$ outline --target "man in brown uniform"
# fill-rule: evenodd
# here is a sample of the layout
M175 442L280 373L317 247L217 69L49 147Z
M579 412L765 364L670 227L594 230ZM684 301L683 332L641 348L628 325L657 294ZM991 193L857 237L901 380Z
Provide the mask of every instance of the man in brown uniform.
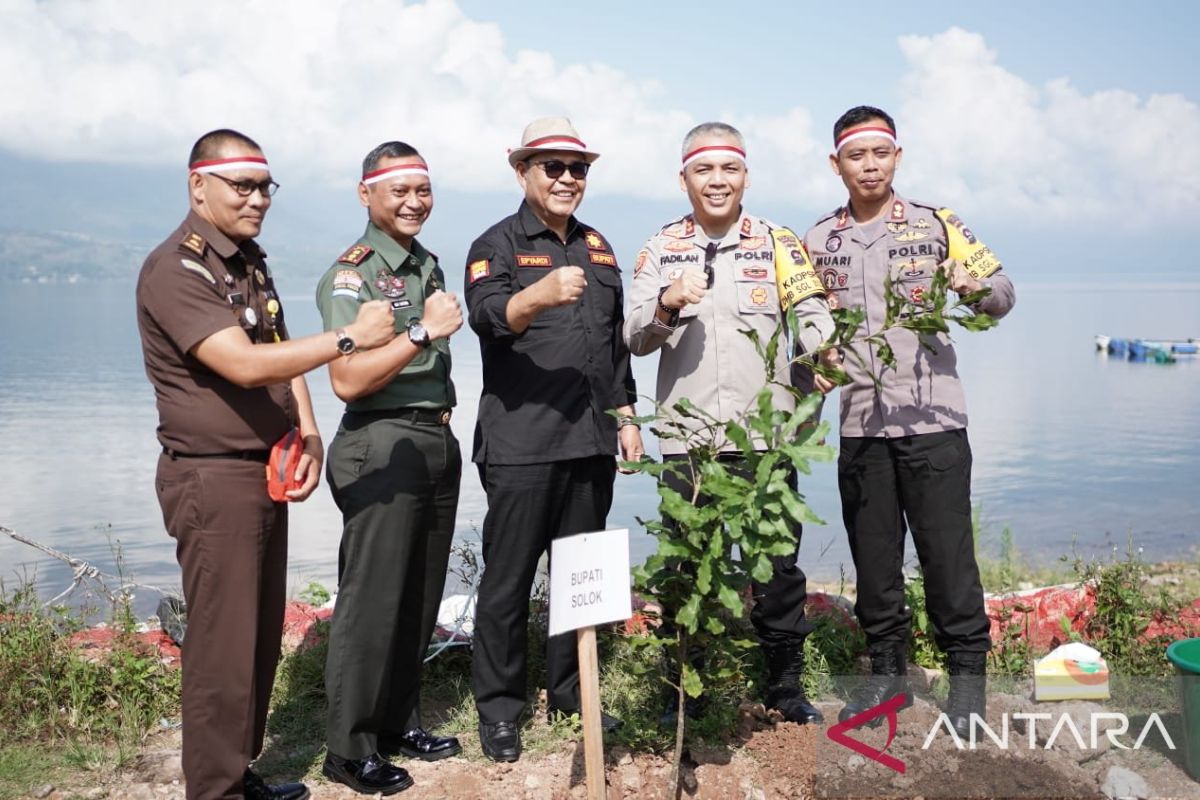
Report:
M302 783L270 787L247 767L261 750L268 706L281 640L287 556L287 508L268 497L264 467L272 445L296 426L305 444L288 499L301 502L317 486L323 453L303 373L355 349L382 345L394 336L392 312L386 303L365 304L354 322L341 330L289 342L280 300L255 239L276 188L259 145L234 130L219 130L203 135L191 149L188 180L190 211L185 221L145 260L137 286L137 313L147 374L155 390L162 450L155 484L166 528L175 541L189 617L183 651L183 764L189 800L248 797L299 800L310 795Z

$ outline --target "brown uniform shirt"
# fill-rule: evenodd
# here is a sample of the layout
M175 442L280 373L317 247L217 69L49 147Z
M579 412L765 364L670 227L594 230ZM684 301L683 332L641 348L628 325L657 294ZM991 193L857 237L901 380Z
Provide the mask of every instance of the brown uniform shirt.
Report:
M137 315L147 375L154 388L160 421L157 434L163 446L184 454L207 454L268 449L296 423L295 405L288 383L248 389L238 387L204 365L190 351L208 336L232 326L241 327L255 344L287 338L282 308L260 247L252 239L237 245L192 211L179 228L154 250L143 264L136 290Z

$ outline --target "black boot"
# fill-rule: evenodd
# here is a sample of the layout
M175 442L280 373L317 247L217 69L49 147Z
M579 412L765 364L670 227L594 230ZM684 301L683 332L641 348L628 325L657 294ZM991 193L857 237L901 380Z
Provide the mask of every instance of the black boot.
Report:
M766 708L779 710L787 721L799 724L818 723L825 721L822 713L808 701L803 688L804 662L803 639L779 644L763 645L768 667L768 682L765 702Z
M839 721L843 722L882 703L902 692L905 698L899 709L910 707L913 701L906 679L907 670L906 645L902 643L890 643L871 644L869 651L871 666L871 676L855 690L838 716ZM883 721L882 715L867 723L871 727L875 727Z
M971 731L971 714L977 714L981 719L985 716L986 704L985 694L986 686L986 652L951 652L948 657L950 681L950 688L945 710L951 725L960 738L969 739Z

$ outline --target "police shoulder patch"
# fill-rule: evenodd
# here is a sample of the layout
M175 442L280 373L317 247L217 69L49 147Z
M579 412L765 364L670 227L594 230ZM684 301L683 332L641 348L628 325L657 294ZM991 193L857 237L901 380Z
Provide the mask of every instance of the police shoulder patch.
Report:
M209 269L197 262L189 259L181 259L181 265L186 269L200 275L212 284L216 285L217 281Z
M182 247L202 257L205 251L206 243L203 237L194 232L189 232L180 243Z
M634 277L637 277L644 268L650 256L650 251L644 248L639 251L636 261L634 271Z
M360 243L352 246L339 257L338 263L345 263L357 266L361 264L373 250L370 246Z

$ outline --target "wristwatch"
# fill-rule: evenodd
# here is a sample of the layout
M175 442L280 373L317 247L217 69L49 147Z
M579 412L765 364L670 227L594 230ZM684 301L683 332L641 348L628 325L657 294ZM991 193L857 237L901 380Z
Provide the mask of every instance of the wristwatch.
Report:
M423 348L428 347L431 343L429 335L426 329L419 320L414 319L408 323L407 329L408 337L413 344Z
M336 342L336 346L338 351L341 355L346 356L353 354L357 349L356 342L346 333L344 329L337 329L335 333L337 337Z

